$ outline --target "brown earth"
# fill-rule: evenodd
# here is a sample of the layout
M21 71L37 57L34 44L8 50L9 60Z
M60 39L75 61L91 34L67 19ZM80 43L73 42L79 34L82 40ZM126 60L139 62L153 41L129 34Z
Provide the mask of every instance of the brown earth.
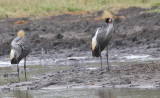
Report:
M9 54L11 41L16 37L18 30L22 29L26 32L29 39L32 45L32 51L36 52L37 51L41 50L42 47L46 51L55 51L61 49L67 49L78 48L81 52L81 50L90 51L91 47L90 43L93 36L97 27L102 26L104 23L104 19L98 20L96 20L97 18L102 16L103 15L103 11L97 11L99 12L92 13L88 13L84 15L76 15L66 14L58 16L53 16L49 18L37 19L32 20L29 18L21 18L13 19L9 18L0 20L0 54L1 56ZM132 7L129 8L120 10L119 13L114 15L116 17L114 22L115 32L111 43L113 43L113 45L109 48L116 49L123 47L124 48L138 47L143 45L145 49L154 48L159 48L160 26L159 19L160 21L160 14L158 13L146 13L151 9L147 9ZM157 7L153 7L152 9L153 9Z
M100 11L93 13L88 13L84 15L76 15L66 14L57 16L53 16L49 18L37 19L24 18L12 19L1 19L0 22L0 56L8 55L10 50L10 46L11 40L16 37L17 30L23 29L26 33L32 45L32 51L31 55L35 55L39 53L43 47L47 54L53 54L60 53L58 51L62 49L71 50L75 48L78 52L91 51L91 45L90 47L91 40L95 32L96 28L104 24L104 19L100 18L103 14L104 11ZM112 87L116 86L127 85L127 87L131 87L140 86L143 84L153 84L154 87L159 87L159 82L160 78L159 74L160 72L159 67L160 63L144 63L142 64L135 64L130 66L114 67L110 68L112 69L111 73L107 73L105 69L103 71L97 70L89 70L84 68L78 67L66 71L56 72L52 75L48 75L39 80L32 81L21 83L14 83L7 86L1 87L4 89L11 89L17 88L26 87L26 89L38 89L52 85L67 85L71 86L86 85L96 85ZM123 9L119 10L118 14L114 14L115 19L114 22L115 31L110 46L110 50L118 52L122 49L129 53L142 53L149 54L153 56L160 56L156 53L159 51L160 43L160 13L146 13L152 9L156 9L158 7L153 7L150 9L136 8L138 7L129 7L131 8ZM63 54L68 53L68 51L64 51ZM76 54L75 50L73 53Z

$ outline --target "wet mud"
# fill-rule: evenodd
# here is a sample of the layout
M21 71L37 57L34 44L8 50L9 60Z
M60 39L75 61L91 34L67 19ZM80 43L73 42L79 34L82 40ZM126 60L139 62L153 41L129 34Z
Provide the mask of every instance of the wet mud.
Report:
M53 58L54 61L57 58L65 58L77 56L86 56L91 57L91 40L94 34L97 27L104 25L104 19L100 16L102 16L104 11L97 11L99 12L89 13L89 12L84 15L75 15L67 14L55 16L52 16L48 18L36 19L27 18L7 19L0 19L0 58L8 56L10 49L10 44L14 37L16 37L17 30L23 29L26 33L31 43L32 49L32 53L29 55L37 57L45 54L47 58ZM47 74L41 78L42 79L18 83L9 83L8 85L4 85L0 87L1 90L27 89L31 90L34 89L39 89L51 86L55 87L59 86L63 86L66 88L71 88L81 86L89 86L112 87L159 87L160 74L160 62L152 62L148 63L142 62L144 63L133 64L121 66L111 66L110 74L105 68L102 71L98 69L89 69L85 67L82 67L80 63L71 68L68 70L64 70ZM154 57L160 57L159 53L160 49L160 13L148 13L149 10L156 9L156 7L152 7L151 9L146 9L134 7L129 7L131 8L122 9L116 14L114 14L114 23L115 31L112 39L109 46L110 53L109 51L110 60L114 60L118 57L124 54L146 54L150 55ZM105 56L103 53L103 57ZM96 59L99 60L99 58Z

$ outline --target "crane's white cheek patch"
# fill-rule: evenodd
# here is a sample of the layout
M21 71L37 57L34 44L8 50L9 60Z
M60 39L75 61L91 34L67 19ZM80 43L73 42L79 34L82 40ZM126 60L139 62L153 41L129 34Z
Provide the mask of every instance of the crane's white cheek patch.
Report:
M10 52L10 60L12 60L14 58L15 50L12 49Z

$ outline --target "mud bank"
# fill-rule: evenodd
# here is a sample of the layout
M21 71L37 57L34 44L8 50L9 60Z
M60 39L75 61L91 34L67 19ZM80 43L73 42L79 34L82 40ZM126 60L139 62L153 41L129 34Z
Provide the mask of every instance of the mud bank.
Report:
M154 62L153 63L149 63L137 64L122 66L112 66L110 72L106 71L105 67L102 71L99 69L90 69L82 67L76 66L78 67L74 67L68 70L56 72L51 74L47 74L44 76L39 80L30 81L18 83L13 83L6 85L0 87L2 91L9 90L17 90L15 89L26 90L45 89L64 89L81 88L100 87L119 88L159 88L160 86L160 63Z

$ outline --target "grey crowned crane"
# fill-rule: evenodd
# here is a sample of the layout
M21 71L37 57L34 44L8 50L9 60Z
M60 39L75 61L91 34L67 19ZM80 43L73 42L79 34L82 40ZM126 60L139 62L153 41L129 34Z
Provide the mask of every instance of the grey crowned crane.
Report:
M106 53L107 59L107 68L109 72L108 54L108 45L112 37L112 35L114 31L113 22L112 18L106 18L106 23L107 23L105 27L102 27L98 28L93 38L92 39L92 55L95 57L100 57L101 65L101 71L102 69L102 59L101 52L107 47Z
M19 69L18 65L20 61L24 58L24 67L25 75L25 79L27 82L26 69L26 58L30 52L31 51L30 44L26 37L25 36L25 32L22 30L21 30L17 33L17 37L11 42L11 46L10 57L11 64L17 64L18 79L20 83L19 70Z

